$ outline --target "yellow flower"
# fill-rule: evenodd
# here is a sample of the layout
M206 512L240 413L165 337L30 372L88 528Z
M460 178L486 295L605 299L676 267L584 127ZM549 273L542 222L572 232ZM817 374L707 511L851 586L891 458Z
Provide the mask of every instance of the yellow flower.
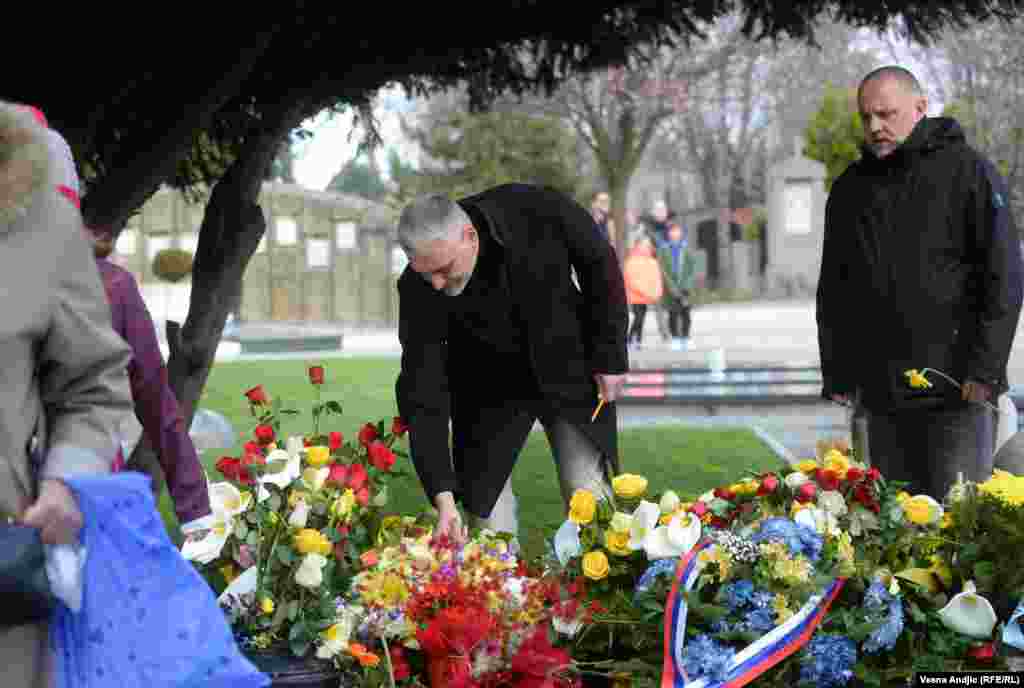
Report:
M716 564L718 567L718 575L719 581L724 581L728 579L730 575L732 567L732 560L727 550L717 546L711 546L701 552L698 556L699 560L704 564Z
M796 501L793 501L791 505L790 514L791 518L796 516L798 513L804 509L813 507L813 503L808 502L804 503Z
M726 489L738 495L752 495L756 494L760 486L760 482L749 478L731 485Z
M628 546L630 538L630 532L609 531L605 531L605 547L613 554L620 556L629 556L632 552Z
M382 521L381 527L384 529L390 529L398 527L402 524L402 517L397 515L390 515L385 517Z
M915 368L904 372L905 377L907 377L908 383L913 389L925 389L930 388L933 386L921 372Z
M911 495L904 491L900 491L896 496L897 502L902 505L906 503L907 501L911 499Z
M294 490L289 494L288 501L288 505L294 508L300 500L308 502L309 493L301 490Z
M306 453L307 462L310 466L317 467L321 467L327 464L330 460L330 451L328 447L324 446L312 446L307 448Z
M351 512L355 505L356 501L352 488L347 488L342 495L336 498L332 503L330 507L331 513L337 517L342 518L346 517Z
M824 469L833 471L841 478L845 478L846 474L850 467L849 459L841 452L836 449L832 449L824 457Z
M645 477L633 474L623 474L613 478L612 483L613 488L616 495L623 498L637 498L642 496L646 491L648 485L648 481Z
M901 505L905 516L912 523L916 525L929 525L938 522L943 513L942 508L934 499L926 495L919 495L912 497L900 500Z
M607 558L603 551L596 550L587 553L582 560L582 569L587 578L594 580L602 580L607 577L609 570L609 563Z
M789 609L787 597L781 594L776 594L772 603L772 607L776 614L776 624L779 625L783 623L793 616L794 612Z
M1024 505L1024 476L1018 476L997 468L990 479L978 486L980 492L994 496L1013 506L1019 506Z
M381 601L388 606L394 607L404 603L409 596L409 592L402 578L393 572L388 572L384 577L381 584Z
M800 462L796 465L796 469L806 474L811 473L816 470L819 466L817 461L812 459L808 459Z
M788 555L777 560L774 565L772 573L775 578L785 583L793 585L808 582L810 578L811 568L809 561L802 557L793 558Z
M945 512L940 520L939 527L943 530L950 528L954 525L952 517L949 512Z
M575 491L570 500L569 519L578 524L583 525L589 524L594 518L596 511L596 499L593 493L588 490L580 488Z
M314 553L326 556L331 553L333 546L331 542L318 530L306 528L299 531L293 538L293 544L298 551L303 554L310 554Z
M261 602L261 609L264 614L268 615L273 614L275 609L275 605L272 599L268 597L264 597Z
M237 578L239 574L238 570L232 563L228 562L220 567L218 570L222 575L227 583L229 584Z
M844 531L840 535L837 542L837 554L840 563L838 573L846 577L852 576L855 572L855 552L850 534Z

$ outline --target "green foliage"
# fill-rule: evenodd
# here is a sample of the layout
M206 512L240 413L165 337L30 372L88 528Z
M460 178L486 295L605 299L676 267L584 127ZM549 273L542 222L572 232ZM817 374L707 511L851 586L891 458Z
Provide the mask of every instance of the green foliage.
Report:
M335 192L352 194L372 200L380 200L389 193L389 187L375 166L371 166L364 160L357 158L348 162L332 179L325 190Z
M826 189L830 190L833 182L851 163L860 158L859 148L863 140L863 130L856 102L855 95L844 89L827 84L825 95L818 109L806 127L805 134L806 145L803 154L826 165Z
M553 187L573 197L583 181L575 164L577 139L563 122L553 117L503 112L490 112L482 114L451 112L439 118L429 127L413 129L410 133L421 146L429 158L437 162L437 169L420 171L415 177L406 177L404 191L411 185L419 193L428 191L445 192L455 197L478 192L501 183L524 182Z

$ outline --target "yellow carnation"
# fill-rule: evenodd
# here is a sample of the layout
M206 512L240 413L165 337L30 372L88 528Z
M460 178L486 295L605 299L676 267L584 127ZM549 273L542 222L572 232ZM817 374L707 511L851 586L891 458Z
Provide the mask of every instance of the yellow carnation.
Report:
M586 489L580 488L575 491L570 499L569 519L578 524L585 525L593 521L596 511L597 501L593 493Z
M901 504L905 515L908 520L916 525L927 525L932 521L934 512L930 503L920 495L906 500Z
M915 389L926 389L932 387L932 383L928 381L924 374L918 370L913 369L905 371L904 375L907 379L910 386Z
M996 497L1011 505L1016 506L1024 505L1024 476L1018 476L997 468L989 480L979 485L979 491Z
M603 551L597 550L586 553L582 560L582 567L584 575L588 578L598 581L606 578L609 572L609 562Z
M613 478L612 483L613 488L617 496L628 499L641 497L646 491L648 484L648 480L642 476L631 474L623 474Z
M808 459L798 463L796 466L796 469L806 474L814 472L819 466L817 461L812 459Z
M630 532L605 531L605 547L613 554L620 556L629 556L632 552L628 546L630 536Z
M832 449L824 457L824 469L833 471L841 478L845 478L850 466L849 459L841 452L836 449Z
M319 554L326 556L331 553L333 546L331 542L318 530L306 528L299 531L293 538L293 544L298 551L303 554Z
M309 465L315 467L321 467L327 464L330 460L330 451L328 447L324 446L312 446L307 448L306 453L306 460Z
M273 614L275 609L275 605L272 599L268 597L264 597L261 602L261 609L264 614L268 615Z

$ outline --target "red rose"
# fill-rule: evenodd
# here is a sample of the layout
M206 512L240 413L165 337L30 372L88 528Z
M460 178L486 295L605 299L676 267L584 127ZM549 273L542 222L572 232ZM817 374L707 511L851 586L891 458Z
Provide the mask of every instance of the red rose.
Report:
M349 468L346 464L334 463L329 468L329 474L326 480L327 483L332 484L340 488L344 487L349 476Z
M343 436L341 432L334 431L329 433L329 447L331 451L335 451L341 448L343 441Z
M308 371L310 382L314 385L322 385L324 382L324 376L325 372L323 366L317 366L310 366Z
M768 474L762 477L758 491L758 496L764 496L772 493L779 487L779 479L773 474Z
M846 476L846 480L852 483L858 482L865 476L865 472L861 469L855 467L851 467L847 472Z
M803 484L797 489L796 500L804 503L813 501L816 495L817 485L811 481Z
M227 479L247 485L254 485L254 480L247 470L243 465L242 460L234 457L224 456L217 461L215 466L220 473Z
M393 418L392 430L391 431L394 436L401 437L408 431L408 426L402 418L397 416Z
M867 471L867 479L873 482L878 480L881 476L880 472L877 468L873 467Z
M370 423L366 423L360 430L358 434L358 440L364 447L368 447L370 443L378 438L378 433L375 426Z
M263 385L258 385L245 392L245 395L250 402L255 405L265 405L269 400L262 386Z
M365 468L362 464L356 463L349 466L348 487L349 487L356 491L366 486L369 478L369 476Z
M817 482L823 490L830 491L838 490L839 486L839 476L835 471L829 470L821 470L819 469L816 474Z
M723 529L727 528L729 524L727 520L716 516L712 516L709 523L711 527L719 529Z
M267 445L273 442L275 438L274 430L272 426L264 424L256 426L254 433L257 441L262 445Z
M244 454L262 454L262 450L259 444L255 442L250 440L244 444L243 451Z
M988 661L992 660L995 654L994 644L991 641L983 644L969 648L968 655L973 658L980 661Z
M407 678L411 675L411 668L405 657L404 650L400 645L392 645L389 650L393 673L396 680L403 680Z
M379 557L376 551L371 549L366 551L360 555L360 560L364 567L369 568L376 566L379 561Z
M726 487L719 487L714 490L714 496L720 499L727 501L732 501L737 495Z
M870 506L874 499L871 488L866 484L860 484L855 489L853 494L854 500L866 507Z
M369 502L369 492L368 488L364 486L355 491L355 499L359 505L365 507Z
M386 445L379 441L374 441L368 446L369 457L373 466L379 470L384 472L389 471L395 462L396 458L392 451Z
M698 517L703 517L708 511L706 505L701 501L697 501L687 510L694 514Z

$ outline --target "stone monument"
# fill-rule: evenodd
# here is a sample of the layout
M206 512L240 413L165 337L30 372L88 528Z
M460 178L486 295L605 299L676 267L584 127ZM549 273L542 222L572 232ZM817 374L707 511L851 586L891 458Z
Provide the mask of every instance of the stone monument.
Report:
M793 156L769 168L768 177L767 267L766 274L766 285L769 291L789 296L810 296L815 291L820 270L824 229L825 206L827 198L825 187L826 168L823 163L805 157L802 153L803 142L800 137L795 137Z

